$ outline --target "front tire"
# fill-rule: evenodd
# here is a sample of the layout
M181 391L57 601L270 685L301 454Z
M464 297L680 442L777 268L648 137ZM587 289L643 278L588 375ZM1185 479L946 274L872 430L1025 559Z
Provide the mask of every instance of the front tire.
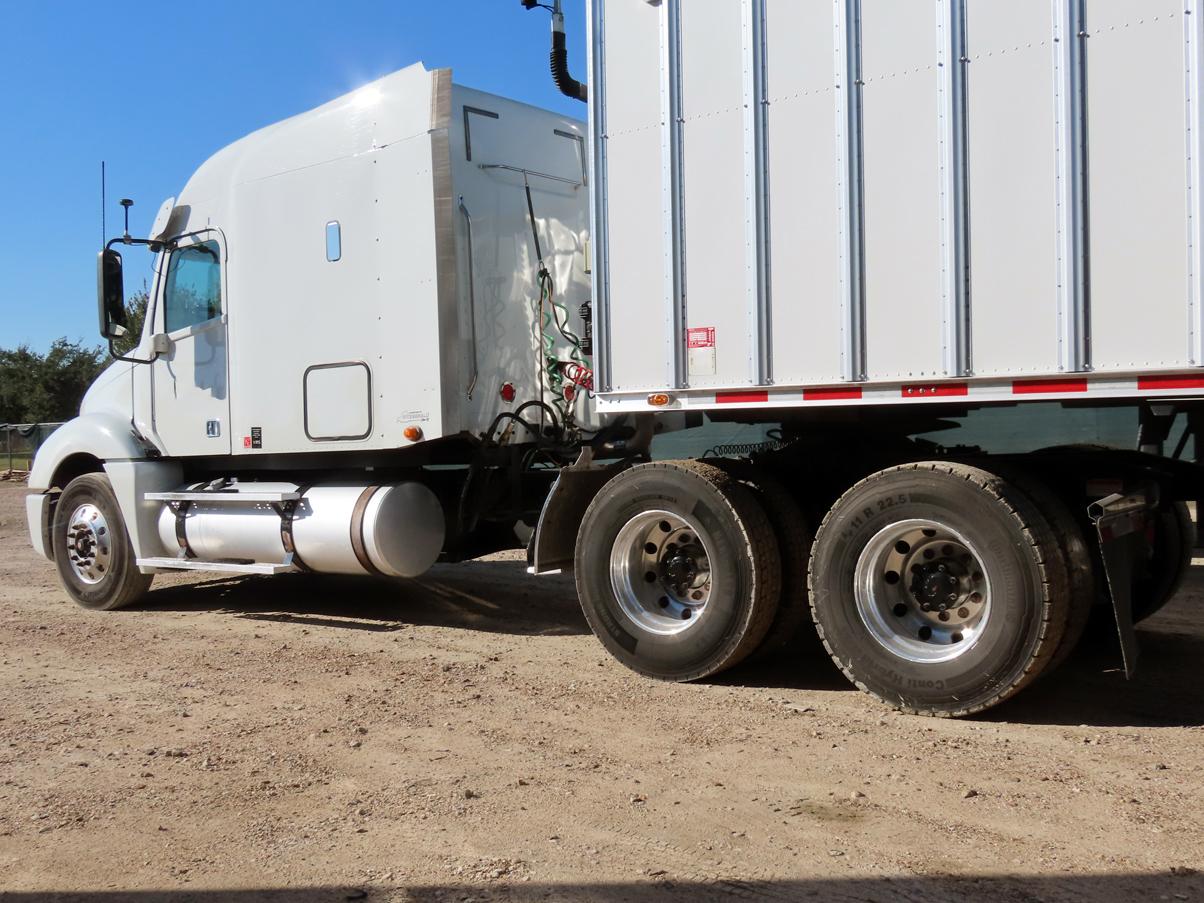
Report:
M107 477L98 473L89 473L72 480L59 497L55 509L53 533L53 551L61 583L74 602L89 610L113 610L132 604L148 590L153 576L139 573L124 520Z
M575 578L583 610L593 632L616 659L641 674L665 680L689 681L715 674L740 662L762 642L775 616L780 590L780 559L768 518L749 490L718 468L693 461L669 461L635 466L609 481L587 509L579 529L575 558Z
M868 477L846 492L829 511L817 533L810 570L812 612L821 638L837 665L857 686L897 708L919 714L960 716L982 711L1010 697L1037 677L1050 661L1067 627L1069 586L1066 567L1053 531L1029 498L997 475L966 465L928 462L891 468Z

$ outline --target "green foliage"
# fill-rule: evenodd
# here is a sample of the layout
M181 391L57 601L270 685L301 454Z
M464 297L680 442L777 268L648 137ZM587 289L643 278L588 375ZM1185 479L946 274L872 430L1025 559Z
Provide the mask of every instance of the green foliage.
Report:
M14 349L0 349L0 422L19 423L64 421L77 415L84 392L107 363L107 353L98 348L61 338L53 342L48 352L43 356L24 344Z
M122 338L113 341L114 348L119 355L126 355L133 351L138 345L141 339L149 298L148 291L144 283L142 288L126 299L127 332Z
M88 387L111 360L107 348L91 346L61 338L53 342L46 354L40 354L24 344L14 349L0 349L0 423L28 423L65 421L77 415L82 398ZM113 343L116 352L123 355L132 352L140 342L148 304L148 291L144 285L126 300L127 334Z

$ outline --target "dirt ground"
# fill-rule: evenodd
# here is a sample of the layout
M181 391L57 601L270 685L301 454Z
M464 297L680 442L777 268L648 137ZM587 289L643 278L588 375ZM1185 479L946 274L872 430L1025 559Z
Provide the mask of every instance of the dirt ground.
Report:
M35 556L26 539L21 486L2 483L0 498L0 901L91 901L589 900L602 902L725 899L1103 901L1204 899L1204 567L1175 602L1142 628L1143 671L1130 683L1118 671L1115 643L1101 626L1067 668L986 716L955 722L898 715L851 689L813 646L786 660L737 670L716 681L680 687L643 680L613 663L588 633L569 578L530 578L514 556L436 568L422 580L393 582L296 576L268 578L159 577L144 606L118 613L89 614L66 601L50 564Z

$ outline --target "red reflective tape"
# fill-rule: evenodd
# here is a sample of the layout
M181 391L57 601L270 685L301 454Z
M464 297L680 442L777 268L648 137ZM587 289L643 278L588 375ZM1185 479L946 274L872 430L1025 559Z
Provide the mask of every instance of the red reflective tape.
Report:
M1187 389L1204 389L1204 377L1176 376L1152 376L1138 379L1138 390Z
M855 400L863 398L863 389L859 386L829 386L804 389L803 394L804 400L822 401L827 400Z
M1074 392L1087 392L1087 379L1055 379L1041 380L1019 380L1013 382L1012 390L1013 394L1073 393Z
M741 404L760 403L767 402L769 396L767 391L750 391L746 392L736 391L729 391L727 392L717 392L715 396L716 403L723 404Z
M939 383L937 384L918 384L904 385L901 389L901 395L905 398L942 397L964 396L968 395L968 383Z

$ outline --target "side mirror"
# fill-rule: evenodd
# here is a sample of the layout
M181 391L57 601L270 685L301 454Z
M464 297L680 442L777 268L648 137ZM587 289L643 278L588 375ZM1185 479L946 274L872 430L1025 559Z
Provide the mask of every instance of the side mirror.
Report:
M107 339L119 338L126 333L127 322L124 298L122 260L120 253L112 249L105 249L98 254L97 275L99 321L101 336Z

